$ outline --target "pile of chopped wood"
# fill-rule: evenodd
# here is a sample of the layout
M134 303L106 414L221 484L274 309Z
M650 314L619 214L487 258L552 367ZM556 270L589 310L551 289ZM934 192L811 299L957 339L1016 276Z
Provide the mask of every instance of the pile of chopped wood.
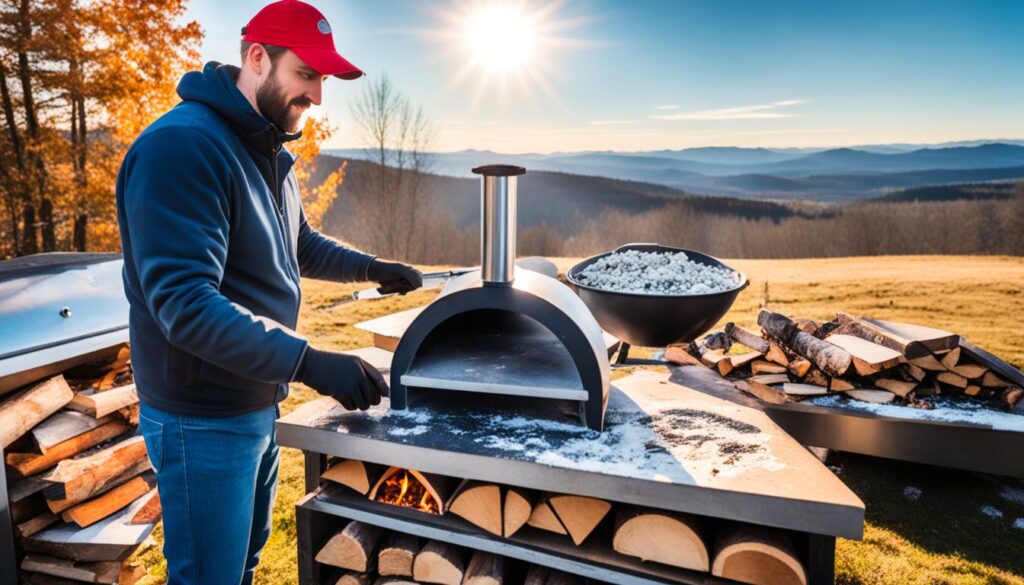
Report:
M138 422L138 400L132 380L128 348L123 346L114 358L78 367L0 399L0 440L9 480L10 509L19 546L27 553L21 561L22 576L28 583L43 582L50 576L94 583L133 583L144 575L144 569L127 560L144 542L162 512L143 438L135 435Z
M617 555L747 582L807 583L807 572L785 531L688 514L638 507L575 494L541 493L520 487L444 476L347 459L333 459L321 479L340 484L373 501L415 509L427 514L457 516L492 537L507 539L533 546L537 534L560 534L589 557ZM506 559L480 552L466 551L444 542L430 541L424 547L415 536L397 533L389 535L376 526L353 521L320 546L315 561L348 570L335 581L339 584L407 583L478 584L523 583L522 571L506 571ZM381 498L382 487L394 484L396 477L402 493L424 494L408 501L402 497ZM527 578L525 583L583 583L552 571L535 581ZM426 503L428 499L434 499L440 505Z
M1024 375L1015 367L952 333L924 326L882 321L839 312L833 321L822 322L809 319L791 319L781 314L762 309L758 316L759 334L730 323L720 332L714 332L686 346L670 346L666 351L666 359L679 365L703 365L715 369L720 375L740 381L739 388L763 401L778 404L839 392L854 400L878 403L890 403L917 408L932 408L931 403L922 398L934 396L962 396L994 408L1024 414Z

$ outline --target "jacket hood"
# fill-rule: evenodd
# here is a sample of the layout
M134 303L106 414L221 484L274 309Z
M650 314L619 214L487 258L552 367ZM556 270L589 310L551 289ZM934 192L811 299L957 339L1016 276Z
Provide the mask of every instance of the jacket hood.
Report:
M177 87L177 92L182 100L199 102L214 110L252 147L264 152L274 152L285 142L299 138L302 133L289 134L280 130L257 111L237 88L236 83L240 71L238 67L211 61L205 65L202 71L192 71L184 74Z

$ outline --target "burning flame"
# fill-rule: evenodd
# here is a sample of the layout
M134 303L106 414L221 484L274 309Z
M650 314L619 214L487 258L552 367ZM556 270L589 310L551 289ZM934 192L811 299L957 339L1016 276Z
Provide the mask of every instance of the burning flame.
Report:
M378 492L375 499L380 502L414 509L429 513L440 515L440 510L437 503L430 493L420 481L407 470L402 470L390 476Z

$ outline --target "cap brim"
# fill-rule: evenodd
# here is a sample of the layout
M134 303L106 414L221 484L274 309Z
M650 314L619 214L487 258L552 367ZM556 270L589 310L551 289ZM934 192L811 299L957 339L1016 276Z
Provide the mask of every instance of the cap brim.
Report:
M304 48L291 48L293 52L309 66L323 75L328 75L347 80L353 80L362 77L364 73L335 51L330 49Z

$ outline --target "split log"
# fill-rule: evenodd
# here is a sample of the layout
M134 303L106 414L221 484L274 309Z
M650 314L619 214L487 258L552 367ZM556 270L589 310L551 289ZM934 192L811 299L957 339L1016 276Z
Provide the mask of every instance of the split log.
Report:
M1015 367L1003 360L979 347L965 340L961 339L959 345L963 355L968 357L976 363L984 366L991 370L1000 377L1018 386L1024 386L1024 372Z
M432 540L427 543L415 558L413 569L413 577L415 581L445 585L461 585L464 576L465 568L460 551L453 545L446 543Z
M101 418L131 405L138 403L138 398L135 385L132 384L100 392L93 390L87 390L79 393L68 403L67 407L96 418Z
M764 354L754 351L753 351L742 354L729 356L731 365L735 369L743 366L756 360L764 357Z
M827 388L832 391L846 391L856 389L852 384L840 378L829 378L824 373L817 369L813 369L802 379L806 383L811 384Z
M838 313L837 318L841 326L847 330L843 332L851 334L898 351L908 359L929 355L931 352L951 349L959 343L959 336L943 330L912 324L884 321Z
M737 387L742 391L765 402L773 404L783 404L791 402L791 398L783 392L765 384L756 381L752 378L737 383Z
M798 359L791 361L787 367L788 371L798 378L803 378L810 371L812 364L807 360L799 357Z
M386 468L384 466L356 460L347 459L333 462L327 470L322 474L321 478L344 485L363 495L367 495L371 489L376 483Z
M732 371L733 367L730 358L720 350L714 350L707 348L702 342L696 341L691 344L692 350L699 355L702 363L708 367L716 370L722 377L726 376Z
M503 557L493 554L481 551L474 552L466 569L462 585L502 585L504 580L505 568L505 562Z
M692 355L685 346L679 345L671 345L666 348L665 355L665 359L677 365L703 366L704 364L697 358Z
M927 374L925 370L911 362L909 362L903 365L903 370L907 373L909 377L919 382L923 381Z
M981 391L981 385L971 384L964 390L964 394L968 396L977 396Z
M1016 386L1010 386L1001 392L999 397L1008 410L1015 411L1024 401L1024 389Z
M740 327L730 322L725 325L724 331L728 335L735 341L755 351L765 354L770 350L770 342L761 336Z
M891 392L882 390L859 389L845 391L846 395L857 400L874 403L887 403L892 402L895 398L895 394Z
M527 522L528 525L543 530L560 534L568 534L568 532L559 520L547 500L542 499L535 505Z
M446 505L446 510L495 535L502 536L503 532L502 521L502 507L501 488L497 485L467 480L463 481L449 499Z
M82 563L60 558L33 554L29 554L21 562L21 571L36 572L81 582L103 584L117 585L121 574L122 562L88 562Z
M935 372L943 372L948 370L934 355L929 354L929 355L916 358L910 360L910 363L924 370Z
M822 324L815 320L811 319L794 319L794 322L800 330L809 334L813 334L820 326Z
M879 388L892 392L901 398L906 398L917 386L917 384L912 382L906 382L893 379L884 378L876 380L874 384Z
M883 370L887 370L900 364L903 359L902 353L851 335L838 335L834 334L825 340L847 351L852 357L853 366L858 375L869 376Z
M374 564L376 560L375 549L384 531L380 527L357 521L350 521L343 530L332 536L316 555L315 560L320 563L358 572L365 572L374 570Z
M13 468L23 477L37 474L56 465L63 460L74 456L86 450L118 436L128 430L129 426L124 421L112 420L112 421L49 448L44 454L26 453L7 453L6 458L6 463Z
M852 356L845 350L833 344L810 335L799 330L794 323L785 316L762 309L758 316L758 323L768 335L774 338L790 350L813 363L824 372L831 376L839 376L846 372L852 361Z
M10 510L13 523L20 523L36 516L48 510L42 495L43 490L48 484L41 474L33 477L25 478L9 486L8 497L10 504Z
M617 514L613 542L614 550L625 555L682 568L705 572L709 570L709 554L701 536L702 530L698 520L680 514L623 507Z
M759 375L751 376L748 380L760 383L760 384L769 385L785 383L791 382L787 374L763 374Z
M55 523L61 519L57 516L48 510L40 514L16 525L15 530L19 538L28 538L41 530Z
M958 364L960 359L961 351L959 347L956 347L945 354L940 361L945 368L952 371Z
M381 547L378 557L377 572L383 576L392 576L413 577L413 562L420 549L419 539L415 536L397 532L390 534Z
M785 374L787 370L785 366L762 360L756 360L751 363L751 371L753 375L768 374Z
M783 385L783 392L790 396L799 396L803 397L824 395L828 393L827 389L823 387L811 384L787 383Z
M545 496L534 509L535 514L539 513L540 519L534 524L534 513L527 522L532 526L560 533L568 534L576 545L580 545L593 531L609 512L611 508L610 502L600 499L574 495L561 494ZM555 524L553 524L545 508L554 516Z
M98 419L76 411L68 410L62 410L54 414L41 423L35 426L31 431L32 437L40 453L46 454L48 450L57 445L120 418L116 415L112 415Z
M989 370L983 366L975 364L961 364L956 366L952 370L953 372L961 376L970 380L980 380Z
M939 373L936 377L936 380L945 384L963 389L969 385L968 380L962 376L951 371Z
M335 585L371 585L373 582L372 578L367 574L361 573L348 572L341 575L336 582Z
M808 585L806 570L798 559L796 552L791 542L783 533L754 527L735 528L719 541L711 570L712 575L746 583L769 585Z
M981 383L982 386L992 388L1003 388L1008 386L1011 384L991 371L987 371L983 377Z
M27 390L0 404L0 449L5 449L21 436L71 401L74 395L62 374L42 382Z
M62 513L62 519L66 522L73 522L84 528L121 510L147 493L155 487L155 479L150 475L143 475L135 478L97 497L78 505L72 507Z
M518 488L508 487L506 491L503 506L503 523L502 528L504 537L508 538L512 536L527 523L533 509L533 499L529 492Z
M770 342L769 347L769 351L765 354L765 358L769 361L784 366L788 366L790 361L788 357L778 343L774 342Z
M114 487L151 468L142 436L133 437L86 457L61 461L54 470L43 478L52 483L43 492L47 500L47 504L54 513L61 512L89 498Z
M143 495L144 503L134 515L128 520L128 524L153 524L160 520L162 516L162 506L159 495L158 490L154 489L144 496Z

